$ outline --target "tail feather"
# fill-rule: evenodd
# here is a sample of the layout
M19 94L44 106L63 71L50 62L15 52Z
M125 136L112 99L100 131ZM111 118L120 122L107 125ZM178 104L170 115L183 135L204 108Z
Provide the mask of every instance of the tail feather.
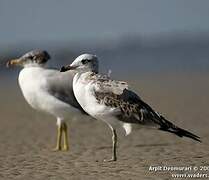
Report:
M188 131L178 127L169 121L167 120L161 115L156 112L147 104L140 99L138 99L138 104L139 104L141 108L146 109L149 114L151 117L152 121L159 125L160 126L159 130L161 130L169 132L174 134L180 137L186 137L190 138L199 142L201 142L200 137Z
M186 137L190 138L199 142L201 142L200 137L193 134L185 130L180 128L174 129L166 129L158 128L161 130L175 134L180 137Z
M174 134L180 137L186 137L190 138L199 142L201 142L200 137L188 131L178 127L173 124L164 118L165 117L160 116L161 119L163 123L162 123L160 128L158 129L161 130L166 131Z

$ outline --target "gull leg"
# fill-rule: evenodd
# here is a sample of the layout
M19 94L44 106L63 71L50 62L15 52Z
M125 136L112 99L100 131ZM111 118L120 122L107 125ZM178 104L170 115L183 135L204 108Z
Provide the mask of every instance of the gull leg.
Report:
M56 146L53 150L53 151L57 151L61 150L61 145L62 131L63 127L61 123L60 125L56 125L58 126L57 131L57 141Z
M116 151L117 145L117 134L115 129L113 129L112 132L113 133L112 138L112 144L113 142L112 147L112 158L111 159L112 161L116 161L117 159Z
M62 150L64 151L68 151L69 150L68 137L68 133L67 124L65 122L62 124L63 126L64 140L64 144Z
M103 160L106 162L110 162L118 160L117 159L116 151L117 145L117 134L115 129L113 128L111 127L113 126L108 126L111 128L112 134L112 158L108 160Z

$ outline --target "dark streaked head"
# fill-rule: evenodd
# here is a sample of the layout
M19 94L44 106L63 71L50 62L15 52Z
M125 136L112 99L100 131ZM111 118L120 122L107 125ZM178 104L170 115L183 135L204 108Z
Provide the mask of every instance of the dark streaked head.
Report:
M79 56L69 65L65 66L62 67L60 71L63 72L70 70L74 70L80 72L86 72L91 71L97 73L98 73L98 59L96 55L88 54L83 54Z
M50 58L50 56L47 51L41 50L33 50L25 54L19 58L15 59L13 59L7 62L7 67L9 67L13 65L17 65L25 67L26 66L41 66L45 64Z

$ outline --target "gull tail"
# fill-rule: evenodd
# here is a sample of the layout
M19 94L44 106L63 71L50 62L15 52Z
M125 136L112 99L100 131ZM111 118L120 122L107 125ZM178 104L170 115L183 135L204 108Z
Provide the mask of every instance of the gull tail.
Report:
M201 142L200 137L188 131L178 127L173 124L164 118L163 116L159 115L159 117L161 120L160 126L159 130L166 131L174 134L180 137L186 137L190 138L199 142Z
M159 130L166 131L174 134L180 137L186 137L190 138L199 142L201 142L200 137L188 131L178 127L166 119L161 115L153 110L150 106L141 100L138 100L140 104L140 106L148 112L149 112L150 118L154 123L160 125Z

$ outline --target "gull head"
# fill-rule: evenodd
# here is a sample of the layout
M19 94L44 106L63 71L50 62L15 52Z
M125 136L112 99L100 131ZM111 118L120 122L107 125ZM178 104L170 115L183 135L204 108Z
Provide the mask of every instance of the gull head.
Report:
M7 67L9 67L14 65L23 66L21 67L34 66L41 66L45 65L45 64L50 58L50 56L47 51L41 50L33 50L16 59L9 60L7 63Z
M74 70L78 72L89 72L89 71L93 72L98 73L98 59L96 55L88 54L83 54L79 56L69 65L65 66L62 67L60 71L63 72L70 70Z

